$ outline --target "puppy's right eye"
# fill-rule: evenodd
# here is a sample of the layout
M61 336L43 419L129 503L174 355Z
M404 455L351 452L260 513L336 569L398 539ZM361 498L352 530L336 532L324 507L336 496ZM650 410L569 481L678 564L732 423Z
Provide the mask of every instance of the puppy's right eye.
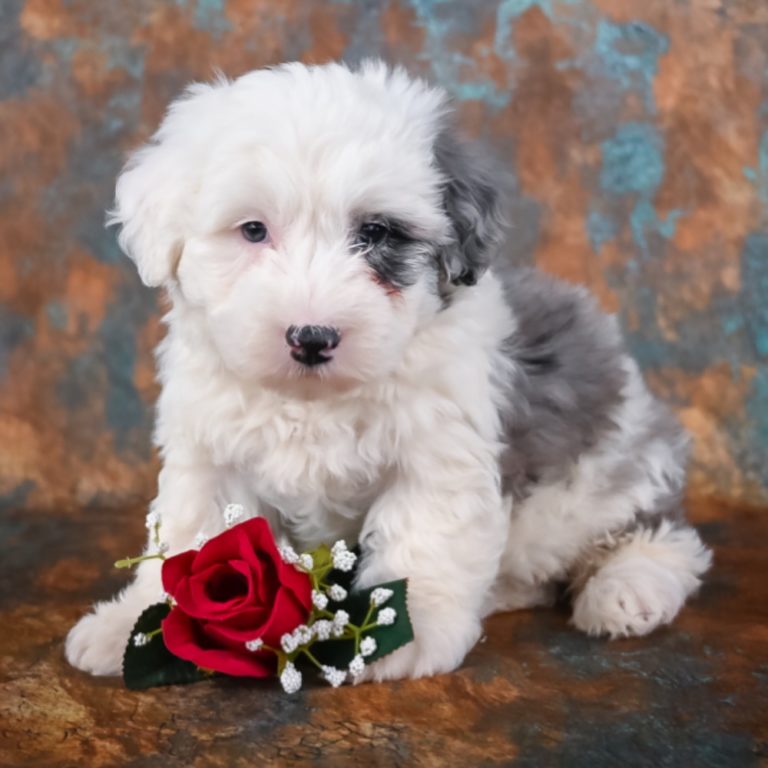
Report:
M244 238L250 242L257 243L265 241L268 235L266 226L262 222L256 221L248 221L241 225L240 229Z
M386 224L372 221L370 222L364 222L360 227L358 231L356 240L358 245L365 247L373 247L382 243L387 237L389 230Z

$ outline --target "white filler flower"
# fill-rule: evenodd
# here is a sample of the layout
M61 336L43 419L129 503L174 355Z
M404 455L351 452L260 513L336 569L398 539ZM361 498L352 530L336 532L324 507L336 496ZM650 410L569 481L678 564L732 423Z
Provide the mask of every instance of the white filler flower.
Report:
M292 662L287 662L280 676L280 682L285 692L290 694L296 692L301 689L302 683L302 675L296 668Z
M371 655L375 652L377 648L377 644L375 638L368 636L363 638L360 644L360 651L363 657L367 657Z
M344 572L348 572L352 570L358 557L353 552L349 551L346 544L342 539L335 543L331 549L333 564L335 568Z
M365 662L361 654L357 654L352 660L349 664L349 672L353 678L359 678L363 674L365 667Z
M348 594L347 590L337 584L332 584L329 589L328 592L331 599L337 602L341 602L347 598Z
M377 619L377 624L383 626L392 625L395 621L397 615L396 611L392 608L385 608L378 612Z
M278 548L279 553L284 562L291 564L295 564L299 561L299 557L291 545L283 545Z
M242 504L230 503L225 507L223 515L225 525L228 529L232 527L243 520L246 514L245 509Z
M323 677L332 687L336 688L343 684L346 678L347 674L344 670L341 670L331 666L322 666Z
M388 601L394 594L393 590L387 588L379 587L372 591L370 597L370 601L373 606L379 607Z

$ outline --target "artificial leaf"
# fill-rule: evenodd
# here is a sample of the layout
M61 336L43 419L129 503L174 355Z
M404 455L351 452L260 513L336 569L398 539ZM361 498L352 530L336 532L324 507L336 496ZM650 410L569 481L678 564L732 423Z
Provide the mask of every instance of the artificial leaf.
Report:
M394 623L390 625L376 626L364 632L362 637L371 636L376 640L377 650L365 659L367 664L385 656L414 639L413 630L407 608L407 580L403 579L381 584L356 592L351 592L346 600L340 603L334 603L334 610L344 609L350 616L350 623L361 626L370 607L370 595L378 586L393 590L393 595L384 605L373 609L371 620L375 621L378 611L386 607L393 608L397 614ZM345 669L354 656L354 640L345 640L334 639L315 643L312 647L312 653L322 663Z
M134 645L134 638L139 633L147 634L159 628L163 619L169 614L171 608L165 603L159 603L151 606L144 611L135 624L123 657L123 678L127 688L137 690L163 685L184 684L206 679L209 675L190 662L176 657L167 650L160 633L154 636L143 646Z
M331 549L327 545L323 544L310 552L313 559L314 568L317 569L329 565L332 559Z

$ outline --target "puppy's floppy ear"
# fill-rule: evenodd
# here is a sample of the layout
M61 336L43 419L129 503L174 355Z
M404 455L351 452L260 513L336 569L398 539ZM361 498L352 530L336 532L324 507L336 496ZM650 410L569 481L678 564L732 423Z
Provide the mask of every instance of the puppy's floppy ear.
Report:
M183 245L178 206L178 190L174 185L182 183L175 171L172 151L161 142L154 141L133 154L119 176L116 188L115 206L109 214L108 223L121 225L119 243L124 251L135 263L142 281L149 286L155 287L166 283L171 277Z
M201 156L209 145L214 123L210 116L219 113L216 100L229 84L221 75L211 84L196 83L189 86L178 100L171 104L159 129L146 145L130 157L117 181L115 202L107 223L121 225L119 242L126 254L136 263L140 277L146 285L155 287L167 283L172 277L183 247L185 218L189 216L189 207L196 185L196 173L201 163Z
M491 159L483 153L479 147L457 138L450 129L445 129L436 139L434 147L435 162L444 176L443 204L453 226L453 238L440 252L441 265L446 278L455 285L474 285L490 265L503 239L506 222L505 215L508 181L492 164Z

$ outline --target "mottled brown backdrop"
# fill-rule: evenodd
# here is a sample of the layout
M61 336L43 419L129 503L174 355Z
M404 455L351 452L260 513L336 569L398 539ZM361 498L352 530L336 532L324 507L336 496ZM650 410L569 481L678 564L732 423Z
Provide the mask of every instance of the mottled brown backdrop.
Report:
M694 492L757 501L768 498L768 70L768 4L762 0L382 0L322 2L303 0L1 0L0 5L0 506L45 509L80 507L108 508L146 500L154 491L156 468L150 445L154 396L152 348L158 339L162 298L143 288L103 222L124 153L150 135L169 100L192 78L209 78L216 67L231 75L291 58L309 62L382 56L442 84L455 99L466 131L493 143L516 180L510 257L592 287L606 308L617 313L655 391L672 401L696 438Z

